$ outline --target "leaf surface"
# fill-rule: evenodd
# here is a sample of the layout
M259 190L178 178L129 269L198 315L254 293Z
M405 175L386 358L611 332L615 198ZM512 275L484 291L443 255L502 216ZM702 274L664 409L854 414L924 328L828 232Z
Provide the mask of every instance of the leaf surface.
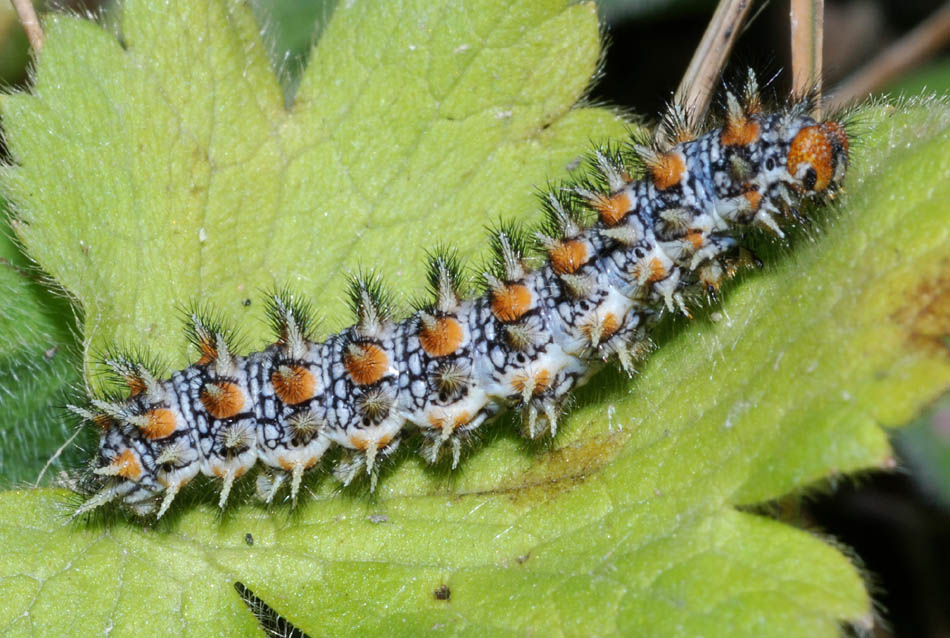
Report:
M65 396L63 388L80 382L80 367L73 339L74 326L72 313L65 299L59 298L42 285L43 275L30 264L10 237L0 233L0 378L0 487L36 482L45 467L45 478L49 479L66 467L74 467L88 453L76 445L66 446L60 455L55 453L74 433L72 424L64 421L60 407ZM86 443L90 437L80 436L77 440Z

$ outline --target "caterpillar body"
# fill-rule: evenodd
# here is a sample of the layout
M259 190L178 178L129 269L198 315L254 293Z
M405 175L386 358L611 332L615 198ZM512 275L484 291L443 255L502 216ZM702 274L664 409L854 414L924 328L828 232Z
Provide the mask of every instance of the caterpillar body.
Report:
M568 395L611 358L628 372L649 348L651 329L666 311L688 314L691 301L715 290L734 270L739 244L754 226L783 238L782 224L799 219L804 201L831 197L840 189L849 162L849 137L842 121L811 118L812 100L803 97L772 113L763 111L754 74L750 73L741 91L727 93L723 125L702 134L691 127L680 109L672 108L652 145L630 144L625 151L602 149L591 154L598 178L552 191L544 197L545 222L534 238L547 259L540 267L530 268L525 238L516 229L502 228L491 237L493 264L483 276L485 292L471 299L462 293L463 275L450 251L431 254L428 277L433 299L403 321L395 320L388 299L373 277L356 277L349 288L357 323L321 342L315 339L307 305L287 292L270 295L268 313L277 334L276 343L262 351L239 357L229 331L193 312L187 331L201 358L163 380L138 357L108 355L104 361L128 387L124 394L69 407L99 429L100 441L89 498L74 512L77 516L116 500L139 515L163 516L183 486L200 473L221 479L219 505L224 508L234 482L260 462L256 488L261 499L270 503L285 485L295 502L304 472L315 467L333 445L345 450L333 473L344 485L366 473L374 490L380 461L395 450L409 427L422 432L421 454L431 463L448 456L454 469L464 444L480 426L507 408L520 409L524 436L554 435Z

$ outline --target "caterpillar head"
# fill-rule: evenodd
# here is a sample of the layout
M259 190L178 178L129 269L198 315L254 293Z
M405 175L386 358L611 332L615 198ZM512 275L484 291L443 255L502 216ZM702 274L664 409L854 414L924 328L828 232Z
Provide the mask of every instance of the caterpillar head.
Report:
M786 160L787 170L796 189L804 194L831 192L839 188L847 170L848 163L849 141L844 127L836 121L827 121L802 127L791 140Z
M785 114L767 116L757 122L761 125L761 134L755 143L747 146L751 164L733 158L733 176L748 180L748 187L761 197L761 203L755 200L753 220L779 234L778 227L772 219L778 215L798 217L801 213L797 209L804 199L831 197L841 186L849 164L849 138L842 123L834 120L817 122L805 113L805 102Z
M79 516L118 499L141 515L147 514L154 510L154 497L162 491L163 487L154 480L154 459L144 440L138 432L119 427L114 422L101 432L97 467L93 470L89 486L98 490L73 513L73 517Z

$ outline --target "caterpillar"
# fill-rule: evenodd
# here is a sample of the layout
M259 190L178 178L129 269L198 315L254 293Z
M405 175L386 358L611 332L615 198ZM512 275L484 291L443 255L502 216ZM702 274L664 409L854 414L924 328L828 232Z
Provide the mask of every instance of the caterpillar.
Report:
M269 504L285 485L296 503L303 477L334 445L344 449L333 473L345 486L364 474L374 491L382 459L393 453L410 428L422 433L420 452L428 462L450 461L453 470L476 430L508 408L519 409L524 437L554 436L570 393L607 362L615 359L628 374L650 349L651 331L665 313L686 314L700 298L714 298L723 281L735 274L741 242L758 228L781 240L786 225L804 220L803 205L832 198L840 189L849 163L849 137L843 120L813 118L814 97L800 97L771 113L764 109L755 75L750 71L740 91L727 90L721 125L703 132L675 105L662 119L654 140L630 140L620 147L597 149L590 154L591 177L550 190L542 198L544 221L534 236L504 224L490 236L492 260L483 274L482 294L466 295L464 272L451 250L439 249L429 254L428 277L431 299L400 321L378 279L368 274L352 278L349 294L356 320L351 327L318 342L308 303L285 290L268 295L268 315L277 338L263 351L238 356L234 335L204 312L189 312L187 335L200 356L195 363L162 379L143 357L112 353L103 360L125 387L122 394L94 398L68 407L98 429L100 439L87 498L74 517L116 501L137 515L163 517L184 485L200 474L220 479L219 507L225 508L233 483L260 462L255 491ZM546 259L532 265L530 242Z

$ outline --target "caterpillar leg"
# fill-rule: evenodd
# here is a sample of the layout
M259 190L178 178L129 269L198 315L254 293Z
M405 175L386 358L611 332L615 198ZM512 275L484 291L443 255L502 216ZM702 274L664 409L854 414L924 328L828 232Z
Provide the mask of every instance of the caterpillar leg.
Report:
M165 495L157 513L156 518L159 519L166 513L180 489L181 484L171 484L165 488Z
M342 460L336 466L333 471L334 477L346 487L363 473L369 476L370 484L370 491L374 493L377 483L380 463L398 449L400 441L397 437L382 444L378 442L369 444L364 448L349 449Z
M287 478L287 473L280 471L269 472L263 470L257 477L255 486L258 499L268 505L272 503L277 493Z
M304 472L313 465L297 461L290 465L290 471L276 470L272 472L263 472L258 475L255 487L258 499L270 506L281 487L290 479L290 494L292 503L296 504L297 497L300 489Z
M258 476L256 490L258 497L270 505L279 490L289 479L291 501L295 504L301 486L304 473L318 464L331 444L330 440L323 436L319 427L308 428L294 427L288 428L282 437L275 434L271 439L267 433L271 428L264 427L259 441L259 458L270 469ZM271 440L272 446L260 445L264 440ZM298 423L301 419L289 419L290 424Z
M547 432L552 438L557 434L558 420L561 411L559 402L550 395L542 398L534 397L523 408L524 415L523 424L524 433L527 438L534 439L542 436Z
M128 493L134 488L134 484L125 482L123 483L114 483L103 488L87 500L73 512L71 518L75 518L101 507Z
M229 466L220 477L222 480L222 486L219 498L218 505L219 508L223 509L226 504L235 479L237 476L237 469Z
M481 410L477 412L474 418L468 418L469 412L464 410L455 414L446 410L434 409L428 420L428 426L422 430L424 439L420 453L428 463L433 464L439 462L447 447L452 457L452 469L457 469L463 447L475 438L475 432L481 425L500 411L500 406L491 402Z
M348 486L361 472L365 464L362 455L351 453L345 454L345 458L340 461L333 469L333 474L336 479L345 486Z
M523 431L527 438L534 439L547 433L552 437L556 435L561 407L569 394L576 386L587 378L590 364L578 358L566 354L557 349L551 349L546 355L514 376L511 383L512 388L519 393L513 398L521 405Z

